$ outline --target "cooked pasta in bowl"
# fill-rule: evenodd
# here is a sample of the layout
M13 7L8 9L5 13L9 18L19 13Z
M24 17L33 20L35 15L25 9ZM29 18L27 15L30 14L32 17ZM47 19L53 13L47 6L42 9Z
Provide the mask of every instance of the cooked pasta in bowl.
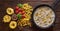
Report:
M55 19L55 14L53 10L53 8L48 5L39 5L39 6L35 8L32 14L32 18L35 24L40 27L43 28L48 28L49 27L54 23Z

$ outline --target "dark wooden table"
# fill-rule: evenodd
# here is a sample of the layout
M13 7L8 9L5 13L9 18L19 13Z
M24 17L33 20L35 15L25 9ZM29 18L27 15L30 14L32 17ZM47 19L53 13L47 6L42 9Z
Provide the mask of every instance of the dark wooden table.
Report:
M15 8L16 4L21 3L28 3L33 6L34 9L37 5L43 4L47 4L52 6L54 1L55 0L0 0L0 31L20 31L18 27L15 29L14 30L10 29L8 25L10 23L3 23L2 19L3 21L2 17L3 19L3 17L6 13L6 8L10 7ZM54 25L47 29L40 29L34 26L33 26L27 29L30 29L27 31L60 31L60 1L57 5L57 6L55 10L56 16L56 20ZM25 29L26 27L22 30L25 31Z

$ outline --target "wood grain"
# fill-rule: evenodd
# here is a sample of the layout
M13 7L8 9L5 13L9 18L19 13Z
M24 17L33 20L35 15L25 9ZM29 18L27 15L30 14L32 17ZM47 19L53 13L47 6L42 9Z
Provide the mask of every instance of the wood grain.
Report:
M21 3L27 3L27 2L32 6L33 6L34 9L37 5L43 4L47 4L52 6L52 5L54 1L55 0L0 0L0 31L20 31L17 26L16 30L15 28L14 30L10 29L8 25L10 24L8 23L3 23L2 19L3 21L2 17L3 19L3 17L6 13L6 8L10 7L15 8L16 4ZM60 31L60 2L59 2L55 10L56 15L56 19L55 24L51 27L47 29L40 29L34 26L33 26L29 28L28 27L29 31ZM22 30L25 31L26 27L25 29Z

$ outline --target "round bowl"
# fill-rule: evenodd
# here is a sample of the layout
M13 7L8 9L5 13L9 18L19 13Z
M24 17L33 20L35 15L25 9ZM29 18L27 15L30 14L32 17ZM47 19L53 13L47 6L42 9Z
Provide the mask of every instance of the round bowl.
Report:
M43 29L51 27L53 24L54 26L55 19L55 17L53 22L50 26L46 27L41 27L35 23L35 22L33 17L35 16L33 16L36 11L36 9L38 9L40 7L44 7L45 6L51 8L53 11L55 16L55 12L53 7L45 4L41 4L43 5L39 5L34 8L31 16L32 18L33 23L38 27L40 28L44 28Z

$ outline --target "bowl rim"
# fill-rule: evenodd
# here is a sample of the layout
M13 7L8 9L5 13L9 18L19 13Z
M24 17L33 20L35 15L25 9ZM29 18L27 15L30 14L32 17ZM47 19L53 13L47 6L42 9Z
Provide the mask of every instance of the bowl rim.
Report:
M32 21L34 24L35 25L39 28L45 29L51 27L53 24L53 27L56 19L56 14L53 7L49 5L45 4L41 4L41 5L36 6L33 10L31 17ZM37 8L41 7L45 6L46 6L52 9L55 15L55 17L53 23L49 26L44 28L39 26L35 23L33 18L34 12L35 12Z

